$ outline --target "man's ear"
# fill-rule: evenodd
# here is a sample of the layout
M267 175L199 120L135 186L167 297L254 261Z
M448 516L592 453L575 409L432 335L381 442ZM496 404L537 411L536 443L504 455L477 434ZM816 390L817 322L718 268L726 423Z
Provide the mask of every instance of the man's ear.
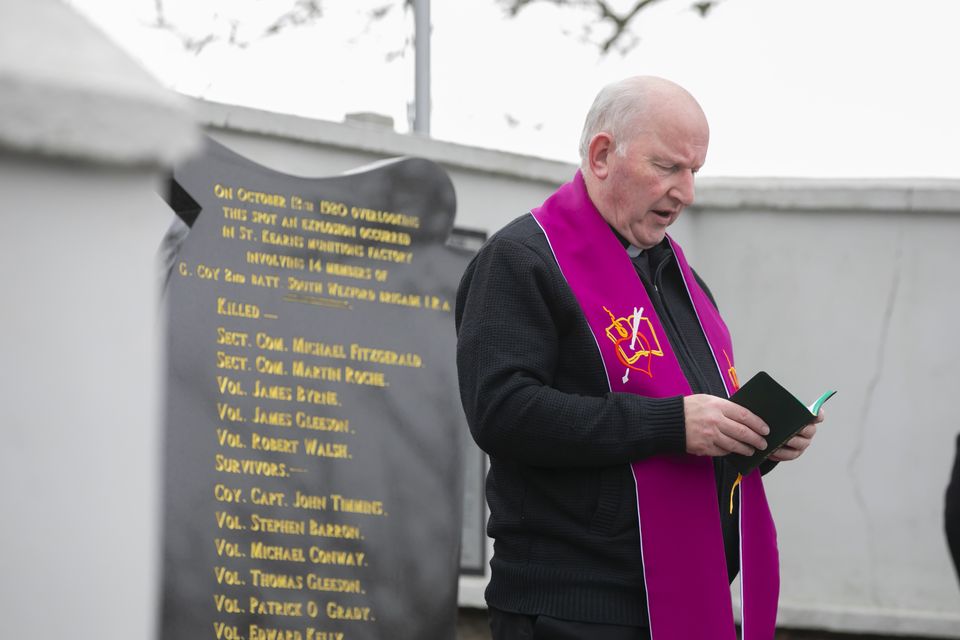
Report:
M587 165L590 172L599 180L604 180L609 174L609 167L608 162L610 155L614 153L614 143L612 137L607 132L601 132L594 135L590 141L588 148Z

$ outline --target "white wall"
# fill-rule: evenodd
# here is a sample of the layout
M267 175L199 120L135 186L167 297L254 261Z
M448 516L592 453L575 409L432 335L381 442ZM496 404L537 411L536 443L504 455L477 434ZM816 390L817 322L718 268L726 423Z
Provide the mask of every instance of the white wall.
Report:
M4 637L129 639L154 637L158 599L160 439L157 397L159 368L156 249L169 220L169 210L154 192L163 167L194 147L197 131L180 98L165 91L87 23L56 0L0 3L0 224L3 240L0 262L0 522L0 606Z
M807 456L795 463L782 465L766 482L780 534L783 577L780 620L784 624L862 631L927 633L944 637L960 637L960 592L943 533L943 500L960 421L953 403L960 385L960 345L955 326L960 310L957 258L960 239L960 182L888 183L794 181L774 184L745 180L701 188L703 206L691 215L698 253L692 258L715 292L736 340L738 369L742 380L764 368L807 402L829 387L840 390L825 408L828 416Z
M0 395L3 399L0 456L0 507L3 523L0 538L0 605L7 637L91 637L118 639L152 637L156 614L160 531L159 492L161 438L158 415L158 340L156 247L168 221L165 204L152 192L156 184L148 174L115 172L69 163L54 164L22 156L0 154L0 193L4 194L0 219L6 241L0 255L2 314L0 337Z

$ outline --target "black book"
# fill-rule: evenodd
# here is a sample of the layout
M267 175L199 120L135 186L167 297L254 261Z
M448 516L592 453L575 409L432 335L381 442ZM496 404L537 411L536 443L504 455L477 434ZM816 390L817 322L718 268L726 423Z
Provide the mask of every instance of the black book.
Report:
M744 476L762 462L777 449L815 419L821 406L837 392L827 391L808 407L765 372L759 372L749 380L730 397L731 401L746 408L766 422L771 432L766 436L767 446L766 450L758 450L752 455L729 454L727 458L737 471Z

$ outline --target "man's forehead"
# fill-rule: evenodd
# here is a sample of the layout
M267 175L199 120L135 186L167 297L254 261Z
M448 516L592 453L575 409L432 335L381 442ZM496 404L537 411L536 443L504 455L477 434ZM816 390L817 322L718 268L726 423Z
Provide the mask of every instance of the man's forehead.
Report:
M690 101L680 100L640 110L630 122L629 127L631 138L646 135L656 135L662 138L683 140L688 139L704 145L709 141L709 126L705 116L697 103Z
M669 132L645 131L637 135L633 143L641 153L652 159L659 160L668 160L672 163L680 163L698 167L704 162L708 148L708 138L686 132Z

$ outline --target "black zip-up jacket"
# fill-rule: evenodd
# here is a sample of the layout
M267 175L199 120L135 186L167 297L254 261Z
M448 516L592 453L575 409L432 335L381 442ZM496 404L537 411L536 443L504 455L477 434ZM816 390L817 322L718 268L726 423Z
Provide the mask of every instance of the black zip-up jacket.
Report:
M543 233L529 213L511 222L488 241L465 271L458 291L456 313L458 337L457 358L462 401L473 438L491 459L485 490L491 514L487 528L495 547L486 599L489 605L502 610L585 622L647 626L634 480L628 463L651 455L685 452L683 397L651 398L610 391L595 340L575 297L560 272ZM675 257L665 241L633 260L693 392L726 396L724 386L683 284ZM730 580L738 573L737 508L729 515L729 496L736 473L721 459L715 459L720 511Z

